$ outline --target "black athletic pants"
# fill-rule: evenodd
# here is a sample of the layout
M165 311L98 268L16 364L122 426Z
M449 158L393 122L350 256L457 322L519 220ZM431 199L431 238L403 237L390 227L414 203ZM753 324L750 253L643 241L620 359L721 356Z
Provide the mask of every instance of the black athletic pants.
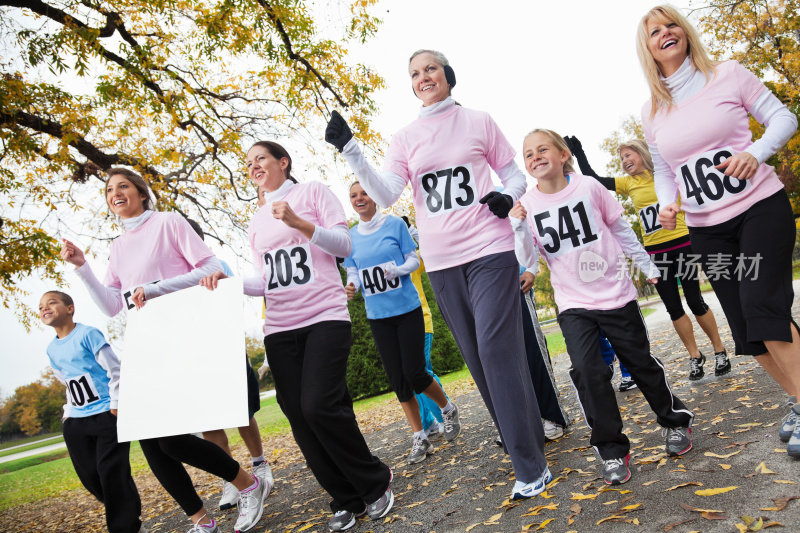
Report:
M400 402L405 402L410 400L414 393L420 394L429 387L433 380L432 376L427 372L425 354L425 329L422 308L418 307L410 312L395 316L381 319L370 319L369 324L385 370L391 386Z
M591 430L590 442L596 449L603 460L625 457L630 451L629 439L622 431L623 425L615 393L611 384L611 371L602 358L599 342L601 329L605 332L621 363L625 365L654 412L660 426L673 428L690 426L694 416L672 391L661 362L651 354L646 328L637 301L631 301L622 308L609 310L568 309L557 315L572 365L570 376L575 386L588 425Z
M657 252L650 254L652 260L660 270L662 274L655 286L657 291L669 314L672 321L678 320L685 315L679 290L678 278L688 306L695 316L703 316L709 309L702 297L699 282L699 263L692 267L690 261L694 254L691 246L684 246L664 252Z
M294 437L306 460L308 466L322 487L333 499L330 505L333 512L344 510L359 513L383 495L390 482L390 469L371 453L358 426L346 384L346 369L351 343L351 323L342 321L326 321L293 330L278 332L264 338L269 365L275 381L277 401L290 423Z
M217 445L193 435L178 435L140 440L140 444L151 470L165 490L175 499L187 516L193 515L203 507L203 503L196 491L189 475L182 463L185 463L210 473L229 482L237 476L240 466Z
M64 439L72 462L79 479L89 492L105 505L106 521L108 529L111 533L137 533L140 528L141 501L136 486L132 477L129 462L130 442L119 443L117 436L117 417L107 411L92 416L66 419L63 428Z

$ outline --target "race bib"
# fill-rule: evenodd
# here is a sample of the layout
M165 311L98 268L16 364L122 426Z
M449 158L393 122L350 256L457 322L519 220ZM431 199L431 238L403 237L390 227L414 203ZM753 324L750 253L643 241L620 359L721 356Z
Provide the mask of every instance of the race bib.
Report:
M402 287L401 279L398 277L391 281L388 281L385 276L384 270L387 265L397 266L393 260L389 262L380 264L360 270L359 275L363 293L365 297L390 292Z
M158 283L161 280L157 280L151 282L139 284L127 290L122 293L125 305L127 310L135 309L135 305L132 300L132 297L137 287L144 287L145 285Z
M468 208L477 202L476 190L474 182L472 165L469 163L462 165L429 172L419 176L425 206L430 217L439 216L451 212Z
M677 174L678 183L681 190L682 204L692 206L696 209L705 209L714 204L742 192L747 188L749 180L741 180L725 175L723 171L713 168L735 154L732 147L728 147L705 152L694 157L679 167Z
M658 215L660 207L659 203L654 203L639 210L639 216L643 233L644 235L648 235L657 231L663 229L658 220Z
M587 245L598 239L598 231L592 206L587 195L579 198L573 199L560 206L555 206L545 211L538 213L533 216L536 231L540 242L545 250L552 258Z
M71 378L66 381L67 389L70 399L72 405L78 407L82 407L96 402L100 400L99 394L91 378L90 374L87 373L80 376Z
M313 267L309 243L304 243L271 250L264 254L264 258L266 269L266 287L268 291L277 291L305 285L313 281Z

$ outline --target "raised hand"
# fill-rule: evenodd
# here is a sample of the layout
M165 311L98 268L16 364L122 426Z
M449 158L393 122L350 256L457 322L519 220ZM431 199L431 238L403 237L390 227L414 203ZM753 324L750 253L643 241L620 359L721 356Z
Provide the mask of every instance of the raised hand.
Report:
M335 110L333 110L325 131L325 140L336 147L341 153L345 145L352 139L353 135L345 119Z
M67 239L62 239L62 247L60 253L60 257L65 261L77 267L81 267L85 263L85 259L83 251Z

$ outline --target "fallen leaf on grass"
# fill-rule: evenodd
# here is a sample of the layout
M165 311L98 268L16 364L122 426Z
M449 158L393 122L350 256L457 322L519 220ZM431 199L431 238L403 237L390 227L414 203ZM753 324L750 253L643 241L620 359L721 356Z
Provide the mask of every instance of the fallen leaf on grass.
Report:
M736 451L729 454L718 454L711 452L705 452L704 455L710 457L718 458L723 459L727 459L740 453L741 449Z
M673 486L667 489L665 489L665 492L670 491L676 490L676 489L688 486L702 486L704 485L700 482L686 482L688 483L684 483Z
M695 494L701 496L711 496L729 492L738 488L737 486L730 486L728 487L723 487L712 489L703 489L695 491Z
M765 511L781 511L785 509L789 502L796 499L800 499L800 496L788 496L790 497L778 498L774 498L771 500L775 503L775 507L763 508L760 510Z

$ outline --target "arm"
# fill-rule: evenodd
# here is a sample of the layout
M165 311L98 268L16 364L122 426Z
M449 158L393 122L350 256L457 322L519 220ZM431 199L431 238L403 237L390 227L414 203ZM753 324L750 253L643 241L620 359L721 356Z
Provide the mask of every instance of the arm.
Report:
M111 401L111 409L115 411L118 407L119 393L120 361L118 357L110 346L106 344L94 355L99 365L106 370L109 380L108 388Z
M635 233L629 224L623 217L618 217L609 227L610 231L621 247L626 256L631 259L634 263L650 281L661 276L660 272L638 240Z
M371 166L363 155L359 146L355 139L351 138L343 148L342 155L358 178L361 184L370 197L380 206L388 207L395 203L402 193L406 185L405 179L393 173L384 171L380 173Z
M538 271L538 252L530 225L526 222L527 212L518 201L509 214L509 217L514 234L515 242L515 252L518 262L528 271L535 275Z
M564 139L573 155L578 163L581 173L594 178L598 181L607 189L613 192L616 192L615 178L611 177L603 177L598 175L592 168L589 163L585 153L579 140L575 137L566 136Z
M360 282L357 269L353 266L346 267L346 272L347 276L346 285L353 285L353 286L357 292L360 287Z
M315 224L315 229L310 241L311 242L327 253L336 257L346 257L350 255L351 251L351 239L349 231L347 227L338 225L327 229Z
M199 281L203 278L223 269L222 265L219 260L214 256L210 256L200 261L196 267L187 273L154 283L143 286L144 294L146 300L198 285Z
M761 137L745 150L756 158L759 164L763 163L773 155L789 141L797 129L797 118L771 91L767 90L761 94L752 107L746 110L760 123L766 126L764 133Z
M388 281L392 281L398 277L409 274L414 271L421 265L415 249L404 255L405 261L402 265L398 265L394 267L388 265L384 272Z
M678 187L674 179L674 174L668 164L661 156L656 146L648 140L647 144L654 164L654 185L659 202L663 206L677 202L679 195Z
M87 261L74 271L84 284L89 292L93 300L103 313L109 316L114 316L120 312L124 306L122 294L120 289L113 287L106 286L99 281L93 272Z
M525 193L527 186L526 178L522 171L513 160L507 166L495 171L503 184L503 193L511 197L514 203Z

